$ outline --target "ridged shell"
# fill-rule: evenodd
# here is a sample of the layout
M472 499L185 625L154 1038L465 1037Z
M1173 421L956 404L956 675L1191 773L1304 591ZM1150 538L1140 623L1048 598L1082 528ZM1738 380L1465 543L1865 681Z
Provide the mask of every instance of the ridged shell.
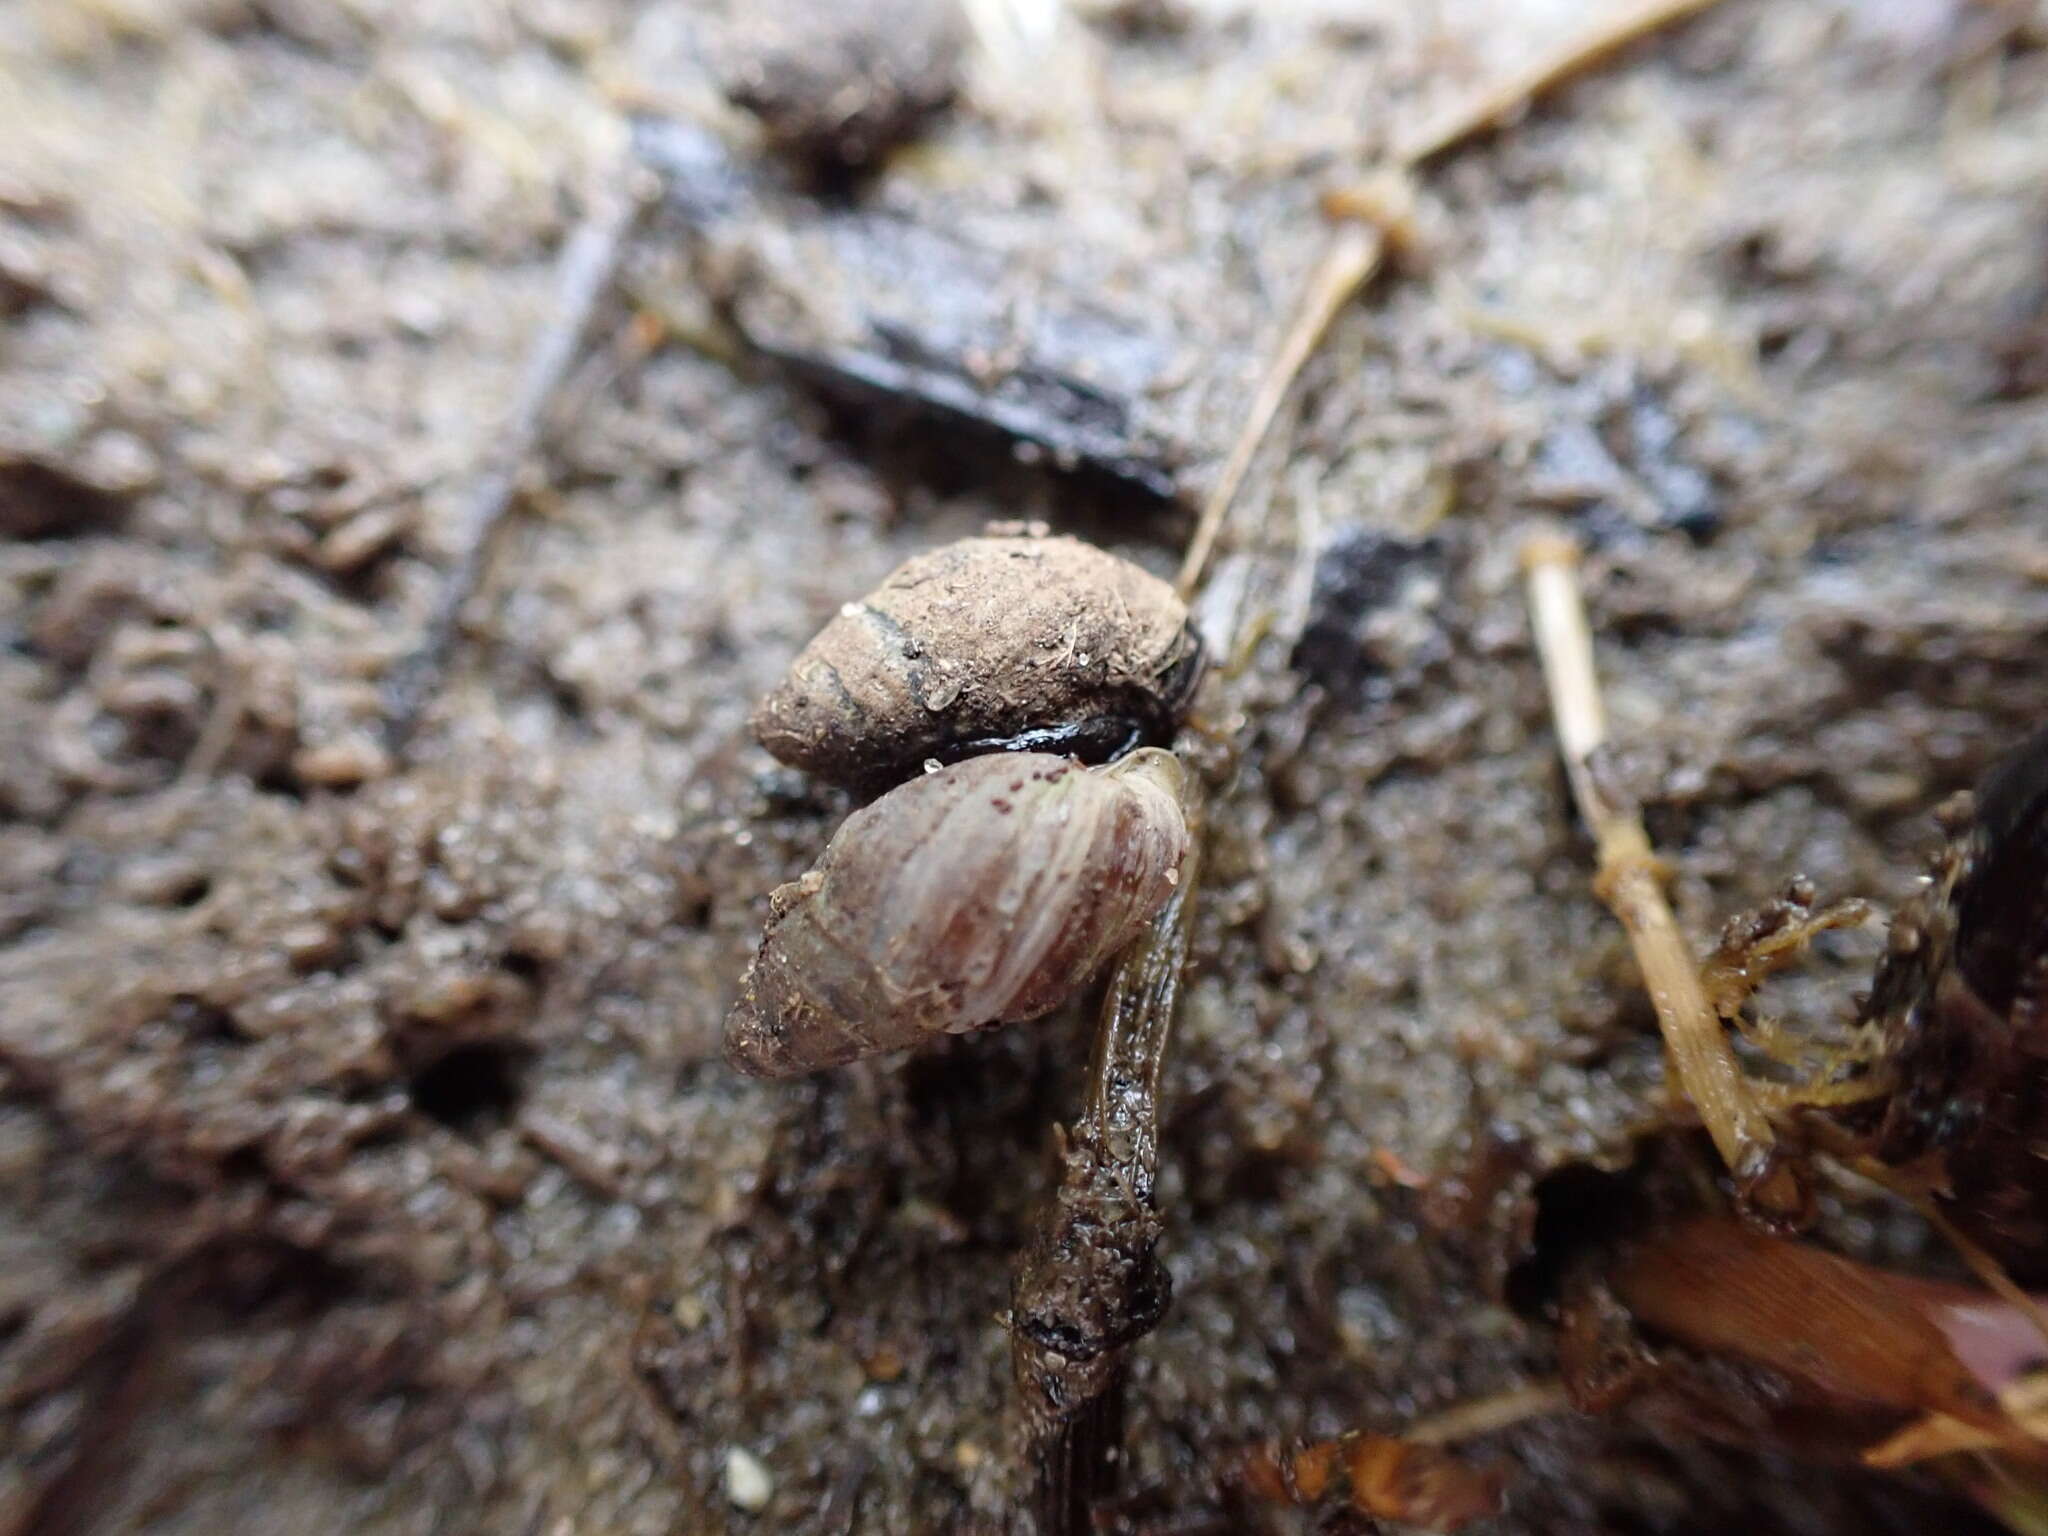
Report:
M1189 843L1179 797L1181 766L1170 754L1147 748L1106 769L1089 770L1066 758L1034 753L975 758L910 781L847 818L812 871L773 892L764 937L727 1022L726 1057L738 1069L762 1077L799 1074L918 1044L932 1035L1036 1018L1058 1007L1134 937L1169 899Z
M874 791L911 778L930 760L950 762L994 750L1061 751L1098 762L1139 743L1169 743L1203 670L1200 643L1173 588L1134 564L1071 537L972 537L913 558L861 602L849 604L803 650L752 718L756 737L779 760L850 788Z

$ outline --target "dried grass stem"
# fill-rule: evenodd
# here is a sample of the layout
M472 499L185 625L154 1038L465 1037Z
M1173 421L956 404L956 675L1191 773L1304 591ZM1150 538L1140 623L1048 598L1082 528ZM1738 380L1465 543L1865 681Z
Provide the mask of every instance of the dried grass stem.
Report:
M1572 793L1596 843L1595 891L1626 930L1656 1012L1678 1089L1694 1107L1742 1191L1775 1220L1794 1219L1806 1203L1806 1190L1793 1165L1779 1158L1775 1132L1763 1105L1751 1091L1703 986L1695 960L1663 892L1661 867L1635 809L1618 803L1595 772L1595 755L1606 741L1606 726L1593 664L1591 636L1579 583L1579 548L1562 534L1546 533L1529 538L1522 553L1533 626Z

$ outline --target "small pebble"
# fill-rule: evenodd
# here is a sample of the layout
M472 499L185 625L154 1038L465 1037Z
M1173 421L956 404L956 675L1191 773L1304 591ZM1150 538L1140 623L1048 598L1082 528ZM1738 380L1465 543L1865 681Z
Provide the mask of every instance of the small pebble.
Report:
M162 470L158 455L143 439L129 432L112 429L99 433L86 447L81 460L82 475L96 488L109 495L123 497L136 495L154 488L160 483Z
M319 543L315 558L323 568L336 574L347 575L366 565L399 539L404 526L395 511L389 508L372 508L356 515L333 529Z
M894 1382L902 1377L906 1368L902 1355L893 1345L884 1343L871 1352L863 1362L863 1369L870 1380L883 1383Z
M385 776L390 770L389 758L378 745L362 736L351 736L302 749L293 756L292 768L302 783L329 788L349 787Z
M767 1469L760 1460L742 1448L732 1446L727 1453L725 1468L726 1495L734 1506L749 1513L759 1513L767 1507L773 1496L773 1481Z
M176 905L203 895L207 885L207 871L201 863L187 856L172 854L144 854L126 862L115 876L114 889L123 899L153 906Z

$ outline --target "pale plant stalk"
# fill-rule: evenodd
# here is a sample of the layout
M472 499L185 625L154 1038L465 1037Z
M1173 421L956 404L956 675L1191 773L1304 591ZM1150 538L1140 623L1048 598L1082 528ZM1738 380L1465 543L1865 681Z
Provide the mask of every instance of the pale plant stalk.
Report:
M1595 19L1583 31L1529 60L1520 70L1493 82L1426 125L1401 144L1400 159L1410 167L1421 164L1512 118L1538 97L1611 57L1614 53L1663 28L1707 9L1717 0L1639 0Z
M1339 227L1310 278L1284 334L1265 371L1233 447L1207 499L1186 552L1177 585L1184 600L1194 595L1230 508L1295 379L1345 305L1379 267L1386 242L1381 230L1369 224L1348 220Z
M1034 1518L1044 1534L1077 1530L1094 1493L1111 1481L1121 1439L1122 1357L1155 1317L1111 1340L1092 1338L1077 1358L1018 1327L1027 1310L1095 1336L1106 1323L1131 1323L1129 1296L1083 1299L1067 1293L1075 1278L1069 1257L1082 1211L1128 1251L1110 1268L1127 1280L1152 1268L1151 1247L1161 1225L1153 1201L1158 1083L1185 958L1196 865L1191 857L1182 891L1118 964L1091 1068L1088 1109L1067 1148L1060 1192L1013 1279L1013 1359L1035 1463ZM1547 56L1538 67L1481 92L1434 127L1408 141L1392 166L1350 195L1325 199L1335 228L1297 300L1189 540L1176 585L1184 600L1197 594L1232 507L1298 376L1345 307L1382 267L1390 248L1413 244L1411 171L1421 162L1493 126L1538 94L1664 23L1704 8L1714 0L1664 0L1632 7ZM1670 986L1686 986L1695 1033L1673 1049L1679 1072L1737 1171L1771 1164L1772 1132L1760 1109L1748 1099L1689 956L1651 876L1647 839L1636 826L1634 856L1603 838L1603 867L1638 868L1649 889L1646 901L1632 876L1623 878L1611 898L1636 942L1663 1019ZM1425 1439L1452 1441L1556 1410L1566 1402L1560 1384L1546 1381L1452 1410L1417 1428ZM1576 722L1601 720L1582 610ZM1592 794L1583 757L1573 762L1574 786ZM1093 1186L1110 1173L1111 1199ZM1710 1035L1703 1044L1695 1031L1703 1019Z
M1638 816L1604 792L1593 767L1593 756L1606 742L1606 725L1593 664L1592 641L1578 578L1579 546L1562 534L1541 534L1526 542L1522 556L1533 626L1572 793L1596 843L1595 891L1626 930L1656 1012L1677 1088L1692 1105L1745 1196L1776 1219L1790 1219L1805 1205L1805 1189L1794 1165L1779 1157L1774 1128L1761 1101L1752 1093L1703 986L1697 965L1662 889L1662 870Z

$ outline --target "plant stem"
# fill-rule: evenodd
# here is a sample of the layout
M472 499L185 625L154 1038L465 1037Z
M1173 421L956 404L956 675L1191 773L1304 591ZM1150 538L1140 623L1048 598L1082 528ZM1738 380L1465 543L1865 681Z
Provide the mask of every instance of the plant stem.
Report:
M1522 557L1534 630L1571 791L1596 843L1595 892L1625 928L1655 1009L1677 1087L1699 1114L1746 1204L1772 1224L1798 1224L1811 1200L1809 1181L1797 1165L1783 1156L1769 1117L1749 1086L1704 990L1698 968L1662 890L1662 870L1635 809L1619 804L1596 770L1596 755L1606 742L1606 727L1593 663L1591 635L1578 579L1579 546L1562 534L1540 534L1525 542Z
M1122 1391L1129 1347L1156 1327L1170 1297L1171 1281L1153 1252L1162 1227L1154 1199L1158 1160L1158 1087L1179 993L1199 872L1200 830L1195 778L1169 758L1189 825L1191 845L1173 896L1116 963L1102 1010L1082 1117L1065 1139L1059 1181L1014 1272L1010 1320L1013 1371L1023 1410L1033 1518L1040 1536L1073 1536L1090 1529L1090 1507L1113 1492L1122 1456Z

